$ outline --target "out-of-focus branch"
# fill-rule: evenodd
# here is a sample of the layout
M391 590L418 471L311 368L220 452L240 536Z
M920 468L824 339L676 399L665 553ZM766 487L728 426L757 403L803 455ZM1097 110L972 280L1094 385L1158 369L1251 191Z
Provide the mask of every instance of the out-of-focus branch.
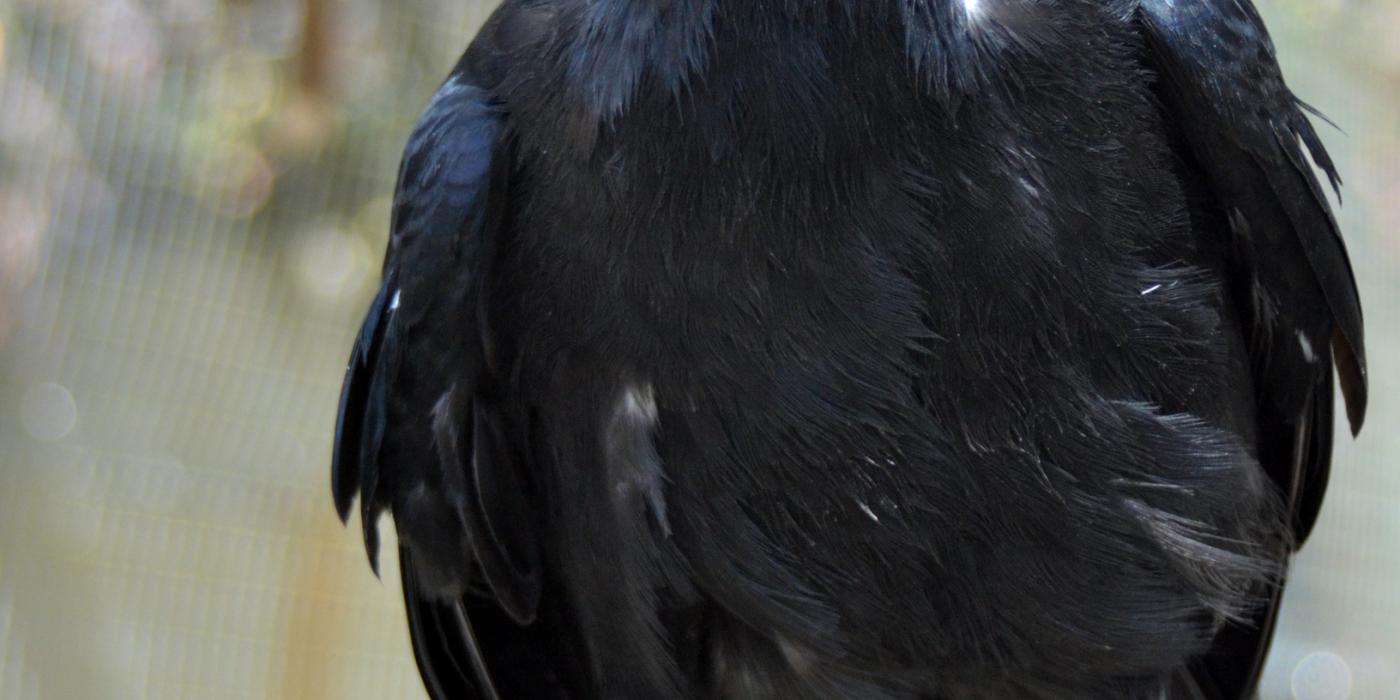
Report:
M325 0L303 0L304 9L300 44L297 59L298 78L301 89L310 96L325 97L329 89L331 67L329 31L330 13Z
M273 119L274 129L272 139L273 153L285 157L311 157L329 140L337 125L334 101L335 81L334 38L335 21L334 11L328 0L303 0L303 11L300 38L295 60L296 89Z

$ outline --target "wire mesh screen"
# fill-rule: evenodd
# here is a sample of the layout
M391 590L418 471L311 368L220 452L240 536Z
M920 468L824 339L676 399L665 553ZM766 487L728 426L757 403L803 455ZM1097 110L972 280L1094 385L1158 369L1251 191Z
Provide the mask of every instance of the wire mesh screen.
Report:
M393 557L385 557L383 583L371 576L356 532L342 529L330 508L327 465L337 392L352 333L376 280L398 152L418 110L494 3L443 0L0 0L0 535L0 698L366 698L422 696L406 637ZM1388 234L1400 223L1400 48L1392 37L1400 7L1385 0L1265 1L1294 88L1347 128L1325 134L1351 184L1343 217L1362 281L1374 367L1370 427L1359 443L1340 439L1331 492L1318 531L1297 564L1264 693L1265 698L1400 697L1400 470L1390 463L1400 452L1400 374L1389 354L1400 349L1394 299L1400 298L1400 238Z

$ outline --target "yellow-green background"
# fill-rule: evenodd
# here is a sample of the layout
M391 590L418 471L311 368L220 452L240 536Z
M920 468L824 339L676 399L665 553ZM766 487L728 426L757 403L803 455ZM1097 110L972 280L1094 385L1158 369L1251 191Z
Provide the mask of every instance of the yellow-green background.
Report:
M465 0L0 0L0 698L398 698L422 696L404 632L393 557L386 558L383 584L371 577L356 533L341 529L329 502L327 462L338 385L353 328L374 284L398 150L421 104L494 3ZM1323 130L1348 183L1342 215L1365 300L1372 362L1372 409L1360 441L1341 440L1322 522L1295 566L1264 698L1400 698L1400 466L1400 323L1400 38L1400 0L1264 0L1287 74L1300 95L1329 114L1345 131Z

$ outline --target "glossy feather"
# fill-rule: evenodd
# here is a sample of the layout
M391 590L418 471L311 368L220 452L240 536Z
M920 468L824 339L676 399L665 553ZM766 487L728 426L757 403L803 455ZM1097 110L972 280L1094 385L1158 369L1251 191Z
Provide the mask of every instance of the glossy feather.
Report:
M358 493L372 558L375 516L387 506L399 531L409 625L424 681L433 697L1247 698L1258 680L1290 555L1315 522L1331 460L1334 362L1355 431L1366 405L1361 311L1341 237L1307 157L1339 181L1301 105L1283 83L1263 23L1245 0L730 2L722 0L506 0L425 110L405 149L382 285L355 345L342 394L332 483L342 518Z

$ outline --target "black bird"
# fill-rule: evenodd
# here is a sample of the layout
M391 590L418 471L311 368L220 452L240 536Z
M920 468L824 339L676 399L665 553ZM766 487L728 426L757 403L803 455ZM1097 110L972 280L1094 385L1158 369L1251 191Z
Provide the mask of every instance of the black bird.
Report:
M431 696L438 698L1243 698L1252 695L1269 642L1288 558L1313 527L1327 479L1333 438L1334 366L1354 432L1367 403L1361 309L1342 241L1312 163L1337 186L1337 172L1280 72L1259 14L1242 0L504 0L424 111L404 150L381 286L356 342L341 401L333 468L334 499L343 519L357 494L372 561L379 513L393 513L414 651Z

